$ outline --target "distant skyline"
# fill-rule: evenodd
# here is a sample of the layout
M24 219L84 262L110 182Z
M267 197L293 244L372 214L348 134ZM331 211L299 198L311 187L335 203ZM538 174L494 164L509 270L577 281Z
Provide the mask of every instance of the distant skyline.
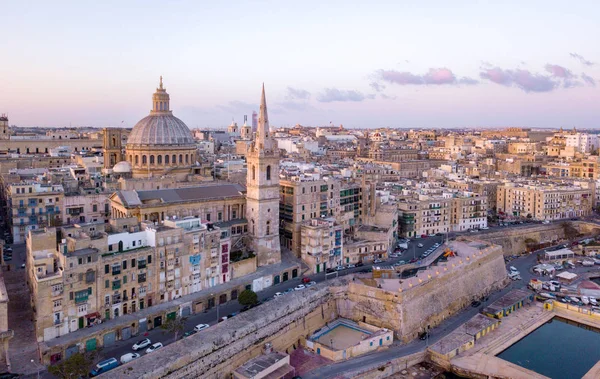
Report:
M443 128L516 126L544 128L600 128L600 50L597 43L600 27L594 16L600 12L599 2L511 1L493 4L476 1L404 1L400 2L306 1L293 3L270 1L241 2L155 1L106 2L46 1L18 2L0 0L4 38L0 39L0 113L9 113L10 123L19 126L131 126L148 114L160 74L171 97L171 109L191 128L224 128L234 119L239 125L258 108L261 85L264 81L272 126L342 124L346 127L436 127Z

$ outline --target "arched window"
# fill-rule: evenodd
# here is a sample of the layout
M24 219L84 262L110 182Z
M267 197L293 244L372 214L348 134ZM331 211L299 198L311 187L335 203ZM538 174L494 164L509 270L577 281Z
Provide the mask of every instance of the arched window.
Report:
M181 153L179 156L179 162L180 164L183 163L183 156Z
M133 155L130 155L129 158L129 162L133 164Z
M166 165L169 164L169 155L165 155L165 163Z
M189 156L187 153L185 156L185 162L186 164L189 163Z
M267 221L266 224L266 235L270 235L270 221Z
M266 178L267 180L271 180L271 166L269 166L271 165L267 166L266 173Z
M157 158L157 164L161 165L162 163L162 155L158 155Z
M116 145L116 139L114 136L112 139L112 146L115 147Z
M252 180L255 180L256 176L256 167L254 166L252 166Z
M142 164L145 164L143 165L147 164L147 157L148 156L144 155L142 157Z
M136 166L139 165L139 155L135 155L135 164Z
M155 162L155 160L154 155L150 155L150 164L152 164L152 166Z
M172 163L175 164L177 163L176 155L174 153L172 156Z

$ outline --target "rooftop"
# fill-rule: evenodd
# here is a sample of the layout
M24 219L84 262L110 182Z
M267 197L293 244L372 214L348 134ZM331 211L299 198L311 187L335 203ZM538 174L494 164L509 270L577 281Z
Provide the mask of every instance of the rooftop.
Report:
M532 295L533 294L529 291L521 289L515 289L503 296L502 297L486 307L482 312L492 314L496 313L513 305Z
M244 186L237 184L218 184L216 185L209 185L193 187L170 189L139 191L134 190L118 191L117 194L125 206L140 206L153 201L157 201L164 204L215 199L221 199L241 197L246 190Z
M260 373L261 373L275 364L281 360L290 356L284 353L276 352L271 352L271 353L262 355L252 359L246 362L241 366L236 369L235 372L244 376L248 378L253 378Z
M431 350L444 355L459 348L469 342L474 341L474 337L465 333L464 331L456 330L449 334L445 337L441 339L430 347Z
M491 318L480 313L478 313L459 328L469 335L474 336L481 331L494 324L498 323L498 320Z

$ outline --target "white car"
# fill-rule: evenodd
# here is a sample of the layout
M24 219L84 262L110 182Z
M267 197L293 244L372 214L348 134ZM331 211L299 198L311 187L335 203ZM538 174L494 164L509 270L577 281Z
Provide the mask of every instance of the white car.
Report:
M596 298L590 296L589 299L590 304L594 306L597 306L598 304L598 302Z
M312 281L306 284L306 288L312 287L312 286L316 285L316 282L314 281Z
M152 344L150 339L147 338L140 341L139 341L132 346L132 349L135 351L145 348L148 346L150 346Z
M584 305L586 305L590 304L589 298L587 296L583 296L582 295L581 300Z
M163 347L163 344L159 342L157 343L155 343L146 349L146 353L148 354L153 352Z
M123 355L122 355L120 359L121 364L125 364L131 361L140 357L140 354L136 353L128 353Z
M341 271L345 269L345 267L343 266L337 266L336 269L336 271Z
M194 329L197 333L198 332L202 330L206 329L210 327L208 324L199 324L194 327Z
M304 290L307 287L303 284L301 284L297 285L294 289L296 291Z
M277 298L283 296L284 294L280 292L276 292L274 295L274 298Z
M354 268L357 266L354 264L349 264L348 263L347 268Z
M421 243L420 242L417 246L420 248L422 248L424 245Z

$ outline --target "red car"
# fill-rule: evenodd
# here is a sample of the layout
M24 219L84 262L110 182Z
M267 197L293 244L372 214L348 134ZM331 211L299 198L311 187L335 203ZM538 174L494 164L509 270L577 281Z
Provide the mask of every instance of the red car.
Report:
M301 281L302 281L303 284L307 284L307 283L311 282L311 279L307 277L303 277Z

